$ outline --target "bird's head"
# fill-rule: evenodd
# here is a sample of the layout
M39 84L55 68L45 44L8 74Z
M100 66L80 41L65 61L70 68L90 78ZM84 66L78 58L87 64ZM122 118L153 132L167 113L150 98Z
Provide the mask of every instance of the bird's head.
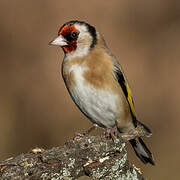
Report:
M97 41L97 34L96 29L92 26L85 22L79 21L70 21L66 23L59 29L58 33L58 37L54 39L54 40L50 42L50 45L54 45L61 46L65 54L72 53L80 54L86 53L96 45Z

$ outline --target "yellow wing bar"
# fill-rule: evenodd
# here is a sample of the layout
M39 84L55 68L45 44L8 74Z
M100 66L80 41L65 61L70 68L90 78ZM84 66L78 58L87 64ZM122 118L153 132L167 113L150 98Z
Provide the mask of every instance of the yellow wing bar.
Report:
M136 117L136 114L133 101L132 95L131 91L127 82L125 82L125 85L127 90L128 96L127 94L127 99L129 103L131 110L134 116Z

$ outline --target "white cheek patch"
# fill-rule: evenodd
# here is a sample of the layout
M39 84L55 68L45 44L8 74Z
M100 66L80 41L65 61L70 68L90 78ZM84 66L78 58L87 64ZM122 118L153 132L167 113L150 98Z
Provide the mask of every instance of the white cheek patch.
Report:
M80 32L77 40L77 46L76 50L71 52L67 54L66 55L65 60L70 60L76 57L81 57L85 56L89 53L91 42L92 44L92 38L86 26L78 24L75 24L75 28Z
M75 27L80 33L79 32L78 42L80 46L82 44L84 46L90 46L92 42L92 38L86 26L78 25L79 24L75 25Z

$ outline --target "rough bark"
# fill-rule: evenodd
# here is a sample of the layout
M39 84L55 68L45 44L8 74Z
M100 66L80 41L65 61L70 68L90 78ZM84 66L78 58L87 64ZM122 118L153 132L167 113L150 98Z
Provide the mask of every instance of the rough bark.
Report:
M77 179L82 176L88 176L93 179L114 180L131 180L141 180L145 179L142 175L139 169L130 163L127 159L127 153L125 149L126 144L122 139L108 140L104 137L96 136L88 136L66 142L64 146L59 147L55 147L49 150L46 150L38 148L33 149L28 153L19 155L19 156L10 158L4 161L0 162L0 180L25 180L47 180L51 179L56 180L62 179L63 180L70 180Z

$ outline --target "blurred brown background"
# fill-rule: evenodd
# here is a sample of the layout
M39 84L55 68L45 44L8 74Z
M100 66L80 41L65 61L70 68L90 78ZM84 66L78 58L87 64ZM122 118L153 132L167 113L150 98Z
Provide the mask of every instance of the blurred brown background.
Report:
M143 165L136 157L134 153L130 150L129 157L137 166L141 168L145 176L149 179L167 180L172 179L176 180L180 178L179 171L180 157L179 153L180 147L180 113L179 109L180 97L179 69L180 63L180 1L176 0L153 0L149 1L139 0L114 0L110 1L100 0L83 1L39 0L23 1L25 0L0 0L0 160L23 152L27 152L30 148L37 146L48 148L55 146L62 145L66 140L71 139L75 132L81 132L87 129L90 125L90 123L75 106L68 94L60 74L60 68L63 57L63 51L59 48L48 46L48 42L57 36L57 32L61 25L67 21L76 19L86 21L95 26L104 36L109 47L113 53L119 60L123 67L132 89L135 100L137 114L139 119L148 125L153 131L153 136L146 141L153 152L156 160L156 167Z

